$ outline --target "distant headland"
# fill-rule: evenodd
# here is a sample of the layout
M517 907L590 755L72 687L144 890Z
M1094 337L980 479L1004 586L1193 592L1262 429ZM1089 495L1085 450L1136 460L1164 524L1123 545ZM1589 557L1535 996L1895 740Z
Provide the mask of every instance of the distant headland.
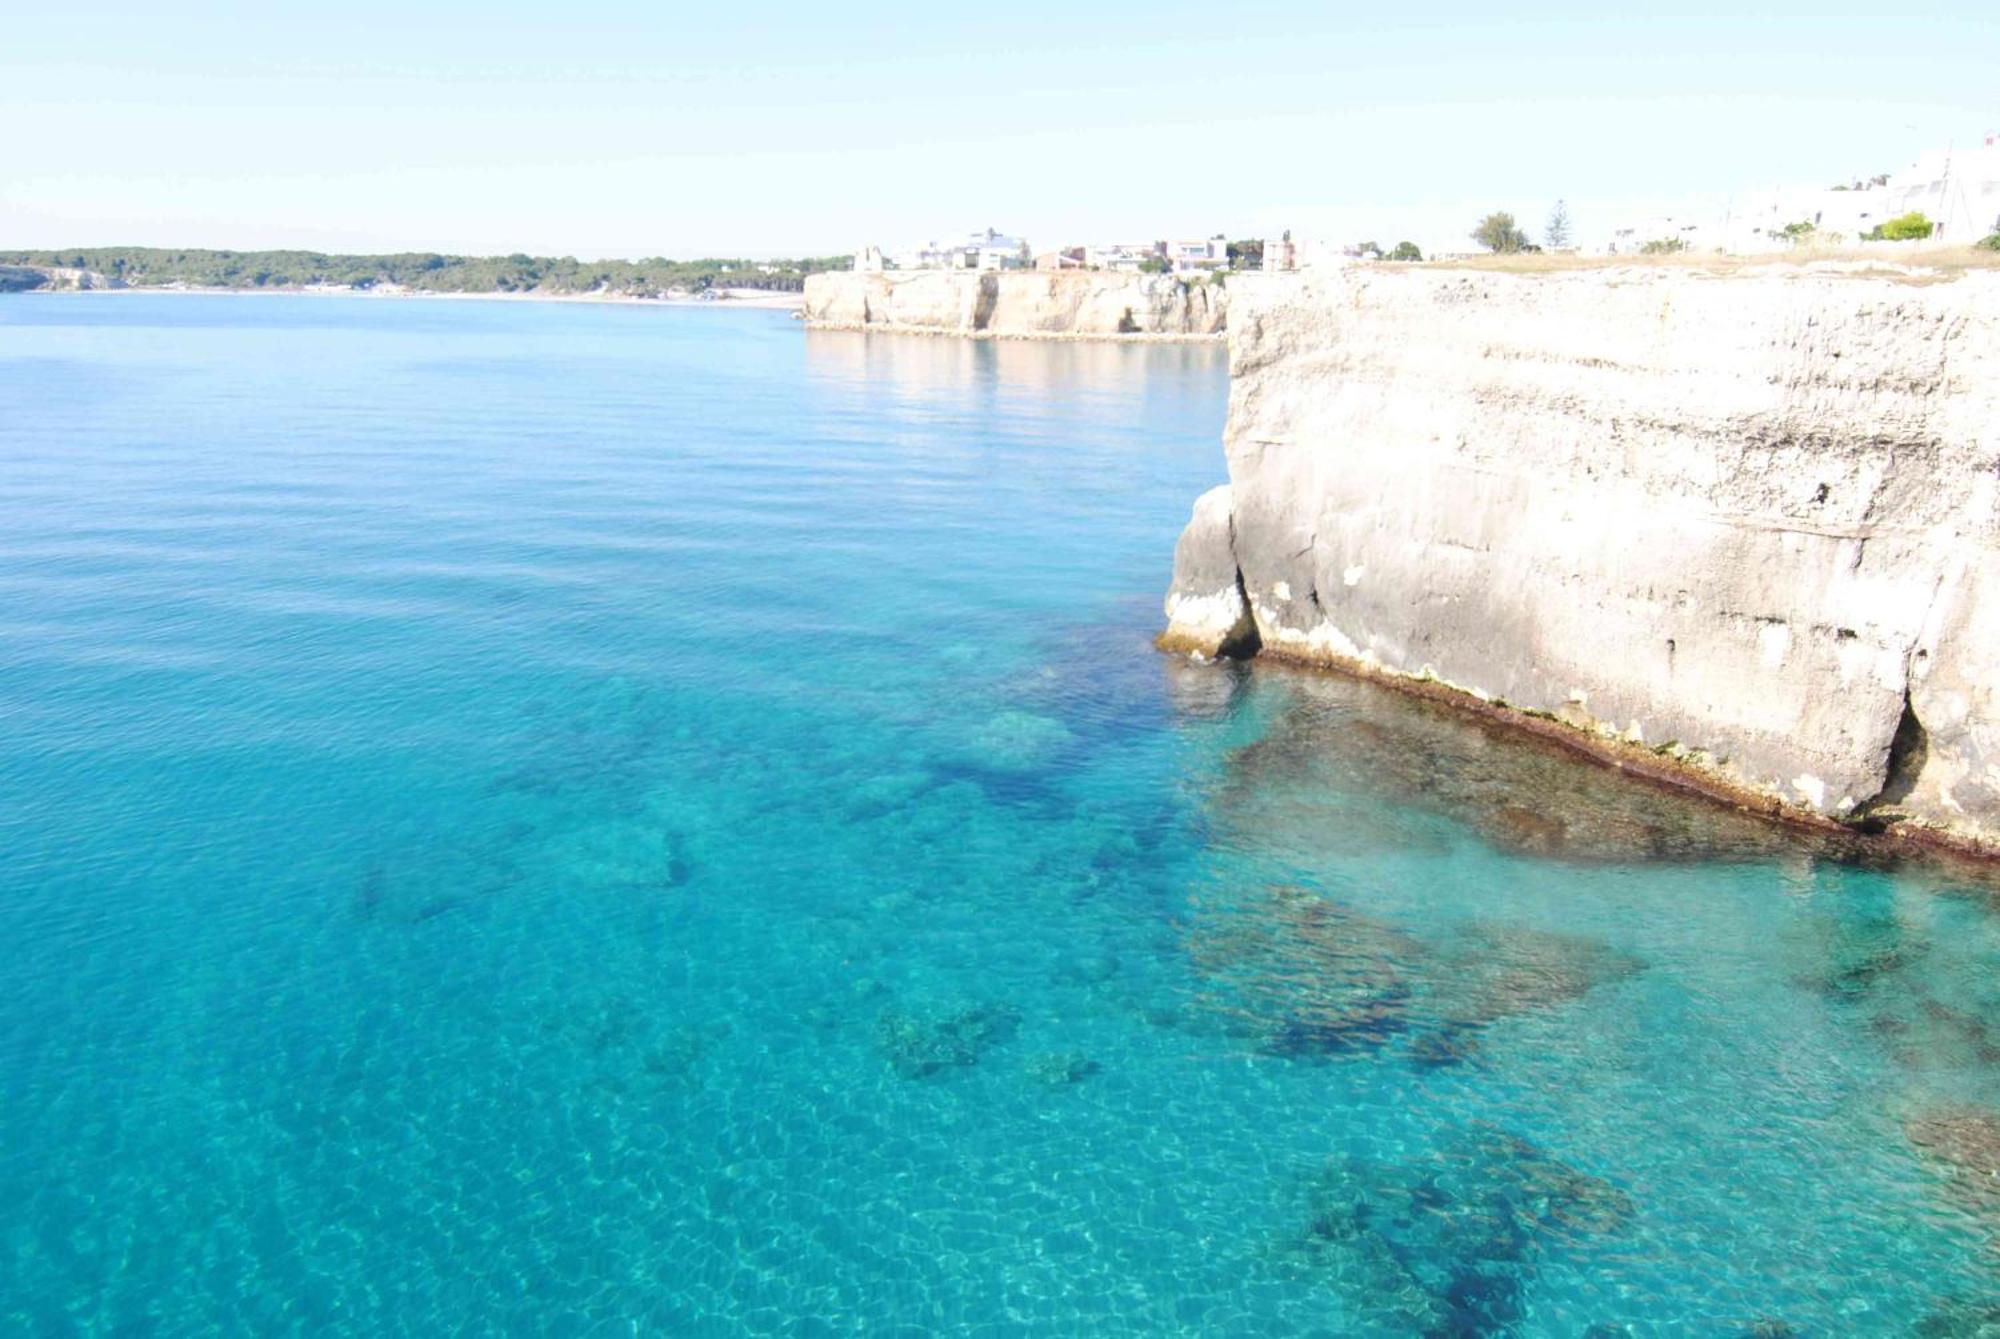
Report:
M808 275L849 266L851 257L817 257L761 261L727 258L581 261L573 257L501 256L478 257L428 253L357 255L296 251L258 251L115 247L0 252L0 291L124 289L333 292L434 295L681 300L798 295Z

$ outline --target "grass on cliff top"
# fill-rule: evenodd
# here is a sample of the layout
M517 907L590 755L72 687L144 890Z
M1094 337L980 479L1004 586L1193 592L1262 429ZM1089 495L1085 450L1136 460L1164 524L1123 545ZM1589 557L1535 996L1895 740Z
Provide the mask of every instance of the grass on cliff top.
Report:
M1624 268L1692 270L1720 276L1779 267L1805 268L1819 263L1827 273L1896 278L1915 283L1954 279L1971 270L2000 270L2000 252L1969 245L1941 246L1917 244L1804 248L1748 255L1691 252L1657 255L1590 256L1530 253L1442 258L1421 264L1426 267L1532 274Z

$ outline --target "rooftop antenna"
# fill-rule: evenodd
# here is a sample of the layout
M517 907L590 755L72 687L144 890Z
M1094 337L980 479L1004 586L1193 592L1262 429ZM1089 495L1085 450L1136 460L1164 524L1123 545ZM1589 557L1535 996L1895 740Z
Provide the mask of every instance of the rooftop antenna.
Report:
M1953 152L1956 140L1948 140L1944 163L1940 194L1941 200L1941 218L1932 235L1940 240L1944 237L1951 217L1951 173Z

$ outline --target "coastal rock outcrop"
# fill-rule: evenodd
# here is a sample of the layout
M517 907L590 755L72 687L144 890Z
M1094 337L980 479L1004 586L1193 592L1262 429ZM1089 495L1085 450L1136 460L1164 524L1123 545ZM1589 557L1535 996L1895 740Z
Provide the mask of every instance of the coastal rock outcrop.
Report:
M0 292L45 290L50 291L87 291L123 288L127 286L123 281L89 269L78 267L9 264L0 267Z
M1225 485L1210 490L1197 500L1191 520L1177 543L1174 560L1174 576L1166 607L1170 627L1160 640L1161 647L1213 659L1220 656L1236 657L1254 653L1257 648L1257 632L1241 582L1234 551L1231 490Z
M1775 268L1731 275L1635 268L1524 275L1442 269L1356 270L1232 279L1228 488L1204 495L1177 552L1164 646L1213 652L1238 589L1264 653L1449 685L1468 694L1682 759L1726 788L1755 792L1816 816L1875 824L1911 819L1981 843L2000 839L2000 274L1932 281Z
M1042 338L1134 338L1220 339L1226 324L1228 293L1221 284L1172 276L1121 273L1016 271L992 273L942 271L830 272L810 276L805 283L803 316L815 328L880 330L985 337Z

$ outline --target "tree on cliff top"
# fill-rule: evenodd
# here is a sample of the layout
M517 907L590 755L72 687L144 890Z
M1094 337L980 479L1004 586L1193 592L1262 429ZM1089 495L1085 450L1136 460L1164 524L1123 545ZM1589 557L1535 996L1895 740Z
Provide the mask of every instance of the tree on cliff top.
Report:
M1470 235L1473 240L1493 253L1509 254L1521 252L1528 246L1528 238L1517 226L1512 214L1504 212L1494 212L1484 217Z
M1417 262L1423 259L1421 250L1412 242L1406 240L1399 242L1387 256L1388 260L1403 262Z
M1922 212L1914 211L1885 221L1865 236L1869 240L1888 240L1893 241L1926 239L1932 235L1934 226Z
M1565 200L1558 199L1553 207L1545 227L1543 245L1546 250L1553 251L1564 250L1570 247L1572 239L1572 228Z

